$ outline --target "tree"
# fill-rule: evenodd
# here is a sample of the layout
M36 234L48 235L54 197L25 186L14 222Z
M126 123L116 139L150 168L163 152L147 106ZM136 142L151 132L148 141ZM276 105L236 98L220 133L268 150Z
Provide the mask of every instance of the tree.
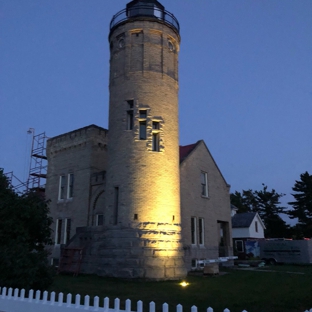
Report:
M273 189L269 192L266 185L262 183L263 189L259 191L247 190L243 190L242 193L236 191L234 194L231 194L231 203L238 207L238 213L245 212L257 212L263 221L266 227L265 233L266 237L286 237L290 235L289 228L279 215L279 214L284 213L285 207L280 206L280 198L285 194L278 193Z
M298 218L298 226L302 232L303 235L307 237L312 237L312 176L307 171L300 175L300 180L298 181L296 180L293 188L291 189L296 193L292 194L295 200L288 203L294 209L289 211L288 214L291 219Z
M52 283L52 270L47 262L47 253L45 246L51 244L51 231L50 227L52 220L48 215L48 205L41 195L34 191L28 192L22 195L18 195L12 188L0 169L0 286L14 287L29 289L44 289Z

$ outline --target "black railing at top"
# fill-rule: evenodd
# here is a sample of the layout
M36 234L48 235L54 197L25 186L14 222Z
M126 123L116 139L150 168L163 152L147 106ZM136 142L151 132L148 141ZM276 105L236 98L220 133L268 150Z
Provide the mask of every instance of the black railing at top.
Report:
M134 6L130 8L119 11L118 13L114 15L110 23L110 30L111 30L121 23L128 20L141 17L146 17L153 18L162 22L174 28L179 35L180 29L179 22L173 14L165 10L159 8L155 6L141 5L139 6Z

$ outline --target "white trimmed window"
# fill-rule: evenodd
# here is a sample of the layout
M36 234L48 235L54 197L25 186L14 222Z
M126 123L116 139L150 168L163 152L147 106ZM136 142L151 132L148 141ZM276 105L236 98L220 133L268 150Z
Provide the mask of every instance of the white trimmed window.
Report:
M68 175L67 192L67 198L73 198L73 194L74 180L74 175L73 173L69 173Z
M204 245L204 220L203 218L199 218L199 220L197 221L199 221L198 225L199 227L198 232L199 230L199 245Z
M196 245L197 244L196 229L196 217L191 217L191 243L192 245Z
M160 136L159 131L160 127L159 126L159 122L155 121L153 121L152 126L152 151L160 152Z
M66 218L65 220L64 229L64 234L63 243L66 244L68 243L70 239L71 225L71 219Z
M255 221L255 231L258 232L258 223L259 222Z
M62 225L62 219L56 219L56 223L55 236L55 244L60 244L61 242Z
M65 197L65 189L66 185L65 181L66 179L65 175L61 175L59 178L59 191L58 198L59 200L63 200Z
M208 184L207 173L205 172L201 172L201 195L204 197L208 197Z

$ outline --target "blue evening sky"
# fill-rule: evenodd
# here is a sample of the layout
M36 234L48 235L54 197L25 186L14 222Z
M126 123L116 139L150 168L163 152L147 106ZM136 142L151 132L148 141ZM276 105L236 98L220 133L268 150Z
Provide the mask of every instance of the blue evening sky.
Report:
M261 189L261 182L281 193L287 193L282 202L291 200L291 188L302 172L312 172L312 0L161 0L162 4L178 18L181 27L180 74L180 145L187 145L203 138L206 143L233 192L245 189ZM37 134L44 132L51 137L92 124L108 128L108 98L109 49L108 42L109 22L114 14L125 7L127 0L0 0L0 166L7 172L11 171L22 180L26 180L29 161L30 137L26 131L32 126Z

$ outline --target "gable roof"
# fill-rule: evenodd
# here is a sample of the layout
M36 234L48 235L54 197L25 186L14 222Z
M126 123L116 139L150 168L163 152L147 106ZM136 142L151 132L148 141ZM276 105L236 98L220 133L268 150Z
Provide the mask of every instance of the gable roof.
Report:
M255 212L248 213L248 212L246 213L239 213L235 214L232 218L232 228L248 228L251 224L257 213Z
M196 143L184 146L179 146L180 158L180 163L191 153L198 143L199 141Z
M230 186L226 181L223 175L214 159L209 150L207 146L203 140L200 140L196 142L196 143L184 146L179 146L180 156L180 166L184 160L187 159L190 154L201 144L203 144L211 158L220 174L225 183L229 188Z

